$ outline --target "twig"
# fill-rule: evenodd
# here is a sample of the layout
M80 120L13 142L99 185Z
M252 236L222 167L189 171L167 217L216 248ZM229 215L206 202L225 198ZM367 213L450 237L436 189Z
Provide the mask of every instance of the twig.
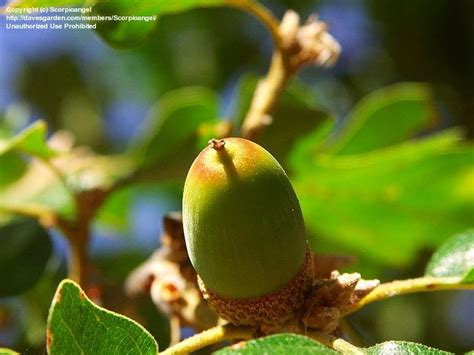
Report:
M328 33L326 24L317 20L316 16L311 16L304 25L300 26L300 18L296 12L288 10L280 23L269 10L256 2L249 0L228 0L228 4L252 13L266 25L272 34L275 43L275 47L270 67L266 77L259 81L251 102L250 107L241 127L241 135L246 138L254 140L258 137L263 129L270 124L272 111L290 78L305 65L315 65L328 66L335 63L341 50L340 46L334 38Z
M248 112L243 122L241 130L241 135L249 139L255 139L263 128L267 125L270 112L278 99L285 86L290 75L285 65L284 54L282 48L282 40L279 28L279 20L266 8L257 2L250 0L228 0L228 5L235 7L250 13L256 17L267 27L271 34L274 42L275 48L270 67L266 78L259 82L255 92Z
M227 323L226 325L213 327L201 333L195 335L167 349L159 354L170 355L187 354L200 349L206 346L215 344L227 340L249 340L254 338L254 333L255 329L251 327L239 326L235 326ZM310 330L306 330L300 333L311 338L322 344L327 346L344 354L353 354L358 355L363 354L363 351L357 347L342 339L331 335Z
M453 290L474 289L474 284L461 284L462 277L423 277L419 278L395 281L383 284L377 287L353 307L343 314L344 316L354 312L362 308L366 305L375 302L399 295L415 293L448 290Z
M226 4L244 11L250 13L262 22L271 34L275 47L274 53L269 71L266 78L260 81L254 94L250 108L243 123L241 130L241 135L249 139L255 139L266 124L265 119L270 117L269 114L284 88L289 76L284 64L282 47L283 49L282 39L279 28L280 23L278 19L274 16L272 12L258 2L251 0L227 0Z
M322 344L327 346L344 354L348 354L361 355L365 353L362 350L346 341L341 338L338 338L329 334L326 334L314 331L308 330L305 335L317 341Z
M250 327L236 326L229 324L218 326L209 329L184 340L160 353L163 355L168 355L187 354L209 345L215 344L227 340L247 340L253 338L254 329Z
M341 338L338 338L332 342L332 348L337 351L341 352L343 354L348 354L348 355L352 354L357 355L361 355L366 354L364 351L348 342Z
M79 218L73 221L69 221L62 218L59 218L57 222L57 226L61 231L69 244L68 273L68 277L79 284L84 289L87 285L88 273L90 269L88 254L88 247L90 239L89 221L83 223Z
M173 314L170 318L170 345L172 346L178 344L181 338L181 327L180 320L178 316Z
M76 233L72 236L68 238L70 246L69 266L68 271L68 277L76 282L83 287L87 286L87 275L90 268L88 255L89 233L88 231L84 231L81 233ZM85 229L88 228L86 225Z
M217 326L195 335L175 345L170 347L160 354L165 355L172 355L187 354L205 347L211 345L227 340L249 340L255 338L255 329L251 327L240 326L236 326L229 324ZM344 354L352 354L359 355L364 354L362 350L343 339L327 334L306 329L303 331L297 332L319 342L320 343Z
M292 74L289 68L288 61L283 51L277 50L273 55L271 64L267 76L258 83L248 112L243 122L241 130L241 135L246 138L254 140L259 136L261 132L271 121L271 112L278 100Z

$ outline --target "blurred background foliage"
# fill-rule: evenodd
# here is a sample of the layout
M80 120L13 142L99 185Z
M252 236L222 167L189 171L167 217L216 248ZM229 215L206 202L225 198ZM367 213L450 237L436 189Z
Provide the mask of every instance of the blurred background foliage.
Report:
M108 307L141 320L164 348L170 337L166 318L153 310L152 302L145 298L131 308L122 292L122 280L159 245L162 215L180 209L182 185L189 165L208 139L223 132L231 121L237 127L245 115L258 77L266 72L272 51L271 39L264 27L248 15L234 9L215 7L170 14L139 28L100 28L99 33L113 45L109 45L96 33L88 31L8 31L0 18L0 208L0 246L0 344L33 353L44 346L44 330L48 306L59 280L65 276L66 244L54 229L46 232L31 219L12 219L11 211L23 203L68 217L75 212L70 194L40 160L61 158L61 150L73 150L79 158L62 161L62 167L76 191L107 188L124 177L134 176L134 183L117 190L106 200L94 221L91 253L96 271L98 293ZM474 2L467 0L343 1L275 0L263 2L280 17L290 7L305 18L315 12L330 25L330 31L344 48L338 64L330 70L309 68L300 73L286 91L274 111L274 122L259 140L286 167L300 199L311 243L316 252L358 255L358 263L351 267L366 278L377 277L383 281L422 275L425 263L437 245L453 234L474 226L474 150L469 140L474 134ZM399 339L410 340L459 353L473 347L474 294L467 292L449 292L436 294L407 296L371 306L348 319L363 344ZM104 14L128 4L119 0L111 9L104 5L93 10ZM46 136L57 150L44 145ZM27 131L11 139L31 123Z

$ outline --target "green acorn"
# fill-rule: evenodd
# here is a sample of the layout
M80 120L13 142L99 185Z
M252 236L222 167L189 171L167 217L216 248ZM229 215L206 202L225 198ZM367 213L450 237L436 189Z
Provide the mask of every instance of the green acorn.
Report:
M192 263L198 274L201 289L213 308L224 318L236 324L257 325L276 325L291 317L304 301L304 297L312 278L312 254L308 251L303 218L297 197L284 170L272 155L259 145L241 138L227 138L220 140L211 140L209 146L202 151L194 161L186 178L183 199L183 222L187 248Z

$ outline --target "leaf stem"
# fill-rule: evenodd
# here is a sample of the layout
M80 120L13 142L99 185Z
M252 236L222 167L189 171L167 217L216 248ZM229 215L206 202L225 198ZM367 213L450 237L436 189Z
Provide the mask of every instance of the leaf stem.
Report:
M383 284L377 287L353 307L343 314L344 316L354 312L362 308L368 304L389 298L399 295L423 292L450 290L474 289L474 284L461 284L462 278L460 277L431 277L430 276L404 280L399 280Z
M187 354L209 345L215 344L227 340L234 340L238 339L247 340L253 338L254 329L250 327L236 326L229 324L214 327L186 339L160 353L163 355L168 355Z

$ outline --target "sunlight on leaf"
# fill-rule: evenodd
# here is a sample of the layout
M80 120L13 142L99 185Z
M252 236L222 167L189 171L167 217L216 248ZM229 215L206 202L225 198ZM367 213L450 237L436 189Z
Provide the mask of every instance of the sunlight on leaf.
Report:
M365 349L366 354L371 355L396 354L416 354L437 355L441 355L450 354L452 353L436 349L420 344L410 342L402 341L388 341Z
M434 254L428 263L425 274L428 276L444 277L455 276L459 276L463 277L463 283L474 283L474 230L472 230L459 234L447 240Z
M314 155L310 158L306 150L303 156L292 155L294 175L293 182L301 203L307 226L316 235L315 244L320 239L326 239L381 264L401 267L412 261L417 251L423 247L436 246L452 234L471 226L474 213L474 198L468 193L459 190L460 183L469 175L474 151L473 147L459 144L459 135L454 131L448 131L431 137L413 141L369 153L349 156ZM301 150L293 153L300 154Z
M8 153L0 155L0 172L1 170L0 179L0 189L5 186L13 182L22 176L26 170L27 166L26 161L22 157L17 154L13 152L8 152Z
M98 212L96 219L97 227L113 233L123 232L132 227L131 223L133 210L137 201L144 197L155 200L167 205L172 201L175 206L180 206L181 202L180 197L183 189L179 183L168 182L151 182L147 183L134 184L118 190L109 195L105 202Z
M239 343L216 352L216 354L222 355L233 354L252 355L265 354L285 355L290 354L308 355L312 354L331 355L339 353L307 337L293 334L278 334L254 340Z
M400 83L373 92L361 100L355 107L346 119L345 124L340 133L335 137L332 145L327 149L328 153L343 155L362 153L400 143L426 128L432 127L436 123L438 114L435 109L431 91L428 85L413 83Z
M24 130L14 137L6 140L0 140L0 156L11 151L15 151L33 156L44 159L48 159L57 155L58 153L47 145L46 138L47 130L46 123L40 120L35 122Z
M5 184L0 184L0 225L7 223L14 214L39 217L50 217L53 213L69 218L74 214L74 202L71 195L71 191L79 192L96 189L105 190L109 188L119 180L130 175L136 166L129 157L119 155L111 156L96 155L89 150L81 147L76 148L70 147L64 148L56 157L56 151L51 149L48 144L54 141L54 146L66 147L69 139L64 133L53 135L47 143L45 139L46 127L43 121L38 121L13 138L8 140L3 147L7 153L0 157L8 157L13 153L19 160L24 152L41 158L24 161L27 166L23 166L16 164L4 164L10 161L0 159L0 169L9 169L4 176ZM63 175L65 182L61 180L58 174ZM16 175L16 179L10 178Z

